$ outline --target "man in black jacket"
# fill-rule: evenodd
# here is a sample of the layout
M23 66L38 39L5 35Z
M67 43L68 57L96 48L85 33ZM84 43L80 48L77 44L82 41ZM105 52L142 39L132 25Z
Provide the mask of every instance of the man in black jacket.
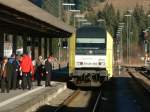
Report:
M0 67L0 71L1 85L1 92L4 93L5 91L6 89L8 94L9 92L11 80L12 69L12 65L9 63L8 62L8 58L6 57L4 57L2 61L2 63Z
M37 85L39 86L43 86L41 84L43 73L43 68L42 70L44 60L43 60L42 56L38 56L40 57L36 60L36 72L35 72L37 80Z
M49 56L45 62L46 78L45 81L45 87L50 86L51 86L51 82L50 84L51 81L52 71L52 64L54 60L54 57L52 56L52 52L50 56Z
M12 76L13 74L12 78L13 82L12 80L12 87L14 90L18 87L16 86L19 86L19 81L18 77L20 72L19 68L20 70L19 56L17 55L16 54L15 59L12 64L13 66L13 72Z

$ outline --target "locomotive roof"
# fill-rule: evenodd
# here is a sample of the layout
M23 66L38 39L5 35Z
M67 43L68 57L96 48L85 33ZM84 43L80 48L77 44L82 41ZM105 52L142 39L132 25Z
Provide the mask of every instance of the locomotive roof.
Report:
M95 26L86 26L82 27L78 29L77 30L77 38L105 38L106 36L106 29L101 27Z

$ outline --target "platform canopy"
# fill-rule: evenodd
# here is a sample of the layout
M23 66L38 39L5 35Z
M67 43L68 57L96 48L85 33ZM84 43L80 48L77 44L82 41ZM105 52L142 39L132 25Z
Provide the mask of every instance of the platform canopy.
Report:
M0 31L6 31L20 33L26 32L27 33L30 35L44 36L55 37L67 37L72 34L75 30L73 27L65 23L44 10L31 3L30 1L26 0L0 0Z

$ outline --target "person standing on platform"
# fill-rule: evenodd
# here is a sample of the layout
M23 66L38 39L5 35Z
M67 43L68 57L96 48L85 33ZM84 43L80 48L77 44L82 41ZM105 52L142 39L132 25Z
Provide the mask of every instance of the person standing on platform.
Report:
M17 79L18 80L17 84L18 84L17 86L20 90L22 87L22 79L23 79L21 67L19 66L19 73ZM20 61L21 62L19 58L19 65L20 65ZM20 58L21 58L21 57L20 56Z
M32 80L31 82L32 75L34 72L33 63L32 65L32 60L28 54L27 53L22 56L21 57L20 62L20 66L22 73L22 86L23 90L27 88L27 86L30 91L32 84Z
M11 64L12 72L11 76L10 77L10 81L9 86L11 90L13 87L13 74L14 76L13 67L13 62L15 61L16 55L15 53L12 53L10 58L8 58L8 62Z
M45 62L46 78L45 81L45 87L50 86L51 86L51 82L52 72L52 67L53 69L52 64L54 60L54 58L52 52Z
M12 71L12 65L8 62L8 58L7 57L3 57L3 58L0 68L0 72L1 86L1 92L4 93L6 89L7 91L8 94L9 92L10 88L9 84L10 86Z
M20 69L19 56L17 55L16 54L15 59L12 64L13 64L13 74L12 78L13 76L12 80L13 79L12 83L12 87L14 90L18 87L17 86L19 87L19 79L18 79L20 71L18 70Z
M8 62L11 64L13 64L14 61L16 57L17 56L13 53L9 59Z
M36 74L35 72L37 80L37 84L38 86L42 86L41 83L42 78L43 74L43 70L42 69L43 65L43 61L44 61L42 57L43 56L39 56L37 60L36 61Z

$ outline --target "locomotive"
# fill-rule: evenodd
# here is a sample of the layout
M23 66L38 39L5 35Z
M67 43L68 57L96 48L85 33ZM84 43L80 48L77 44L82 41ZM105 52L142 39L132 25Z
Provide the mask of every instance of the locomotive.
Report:
M102 82L109 79L113 74L113 38L111 35L105 28L97 26L85 26L78 28L75 34L73 34L69 40L69 75L67 83L67 85L72 84L76 85L77 86L89 86L87 87L94 86L100 86Z

